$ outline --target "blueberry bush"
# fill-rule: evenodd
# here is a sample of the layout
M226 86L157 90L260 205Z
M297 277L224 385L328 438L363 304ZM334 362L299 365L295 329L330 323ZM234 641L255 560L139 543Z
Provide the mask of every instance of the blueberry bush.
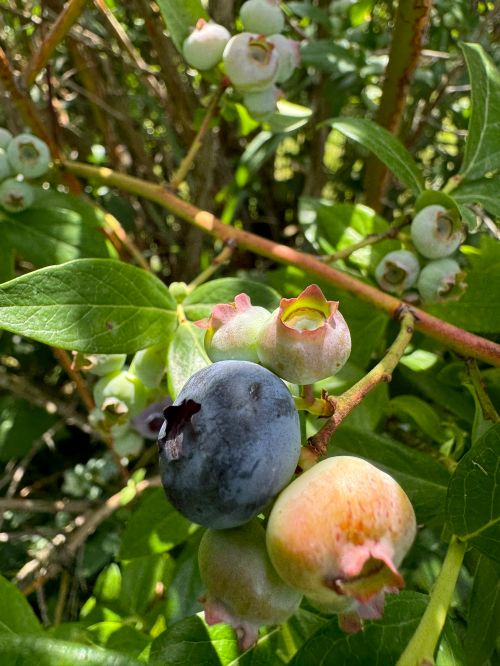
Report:
M500 658L500 243L500 11L497 3L481 0L302 0L129 0L5 0L0 7L0 656L1 666L288 665L491 666Z

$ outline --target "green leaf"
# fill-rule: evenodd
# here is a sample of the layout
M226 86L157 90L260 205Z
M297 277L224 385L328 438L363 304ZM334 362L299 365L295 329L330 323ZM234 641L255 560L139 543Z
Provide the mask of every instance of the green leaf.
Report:
M84 257L110 257L110 250L102 229L105 223L105 214L96 207L77 197L63 193L41 190L37 193L36 202L28 209L12 216L5 212L0 212L0 228L2 235L15 249L17 254L39 267L60 263Z
M184 300L182 305L187 316L193 321L210 315L214 305L233 301L235 296L244 292L250 297L252 304L272 310L279 306L280 295L272 288L264 284L243 278L222 278L205 283L198 287Z
M460 173L463 178L472 180L480 178L490 171L500 169L500 73L481 45L473 43L463 43L461 46L468 69L471 88L471 114L462 165Z
M0 244L0 284L15 277L15 250L6 240ZM2 226L0 222L0 234L2 230Z
M182 547L182 551L177 560L170 584L168 585L166 610L165 616L168 623L174 623L201 611L202 607L198 598L206 591L200 577L198 562L198 555L199 543L204 531L199 528Z
M488 659L495 648L498 637L498 629L500 625L500 568L482 554L479 559L475 573L467 620L467 629L464 640L464 647L467 658L467 665L472 666L482 666Z
M448 526L460 539L468 541L484 554L500 563L500 423L491 428L475 443L473 447L460 461L451 479L448 491L446 506Z
M41 626L29 603L19 589L13 584L0 575L0 622L15 634L34 634L41 631ZM0 634L0 646L2 636ZM0 654L2 654L0 647Z
M127 654L137 658L151 641L150 638L133 627L127 625L122 621L105 621L89 626L87 630L89 638L98 645L105 648Z
M148 555L166 552L184 541L189 534L192 527L190 522L177 512L167 500L162 489L153 489L144 495L138 508L132 513L122 537L122 541L119 555L120 559L128 560Z
M0 633L0 654L2 658L2 666L26 666L36 664L36 666L77 666L81 664L85 666L144 666L144 662L140 662L133 658L119 653L87 646L81 644L43 637L29 637Z
M182 46L184 41L195 26L199 18L203 18L208 20L208 16L200 0L182 0L182 3L177 0L156 0L168 30L173 41L178 50L182 53Z
M309 639L290 662L290 666L306 666L336 664L344 666L379 665L395 664L414 632L427 605L428 597L416 592L404 591L397 596L387 595L383 619L374 622L366 621L363 631L348 636L338 626L337 617L332 620ZM449 643L454 644L454 637L450 637L450 624L447 623L441 643L439 656L436 663L440 666L448 666L453 663L450 659Z
M12 458L20 458L30 450L35 440L42 436L45 431L57 420L56 416L24 400L18 399L11 395L0 397L0 461L6 461Z
M234 632L226 625L218 625L208 628L198 616L191 616L173 625L155 639L152 645L150 656L150 664L161 666L209 666L221 666L238 659L239 654Z
M424 188L423 178L417 165L410 154L398 139L384 128L367 119L357 118L340 118L327 121L330 126L373 152L414 195L418 195Z
M126 263L109 259L79 259L62 265L46 267L19 277L0 286L0 327L15 333L61 348L93 353L131 353L165 341L176 326L176 305L166 287L154 275Z
M204 330L187 321L179 325L169 346L167 357L167 375L169 391L170 395L175 399L189 378L197 371L211 364L211 362L205 351L203 339L205 334Z
M164 561L161 555L152 555L134 559L124 563L122 567L122 578L120 600L122 606L126 613L135 613L140 614L144 612L149 604L154 598L156 585L161 579L164 565Z
M427 455L405 447L391 438L343 424L335 433L331 440L328 450L328 455L356 455L365 459L394 477L403 488L410 498L419 522L440 524L444 517L444 506L449 478L449 474L442 466Z
M388 410L390 413L401 414L408 416L414 421L418 428L430 438L440 444L445 442L448 438L441 425L441 418L438 414L428 403L413 395L400 395L390 400Z
M453 192L453 197L459 204L479 204L487 211L496 217L500 217L500 199L498 195L500 188L500 178L482 178L482 179L470 182L463 182Z

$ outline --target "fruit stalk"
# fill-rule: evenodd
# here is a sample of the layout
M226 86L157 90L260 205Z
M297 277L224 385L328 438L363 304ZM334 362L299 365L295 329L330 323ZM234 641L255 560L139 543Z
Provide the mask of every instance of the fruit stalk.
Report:
M444 625L466 549L466 544L453 535L450 542L446 556L430 597L430 601L414 634L395 666L419 666L426 663L434 664L434 653Z
M138 178L115 172L107 167L97 167L82 163L64 160L62 166L72 174L97 181L143 197L155 202L183 220L222 240L233 240L241 247L280 263L297 266L310 274L350 293L392 316L397 316L402 307L407 306L404 302L341 271L325 265L316 257L225 224L211 213L182 200L163 186L154 184ZM429 314L417 308L412 308L416 329L443 344L457 353L475 358L500 367L500 345L492 341L464 330Z
M343 420L363 399L367 394L380 383L390 381L392 373L400 360L413 335L415 319L411 311L407 310L402 314L400 332L382 360L366 375L338 398L330 398L334 408L334 413L317 434L309 438L307 448L315 454L318 458L325 454L329 439Z

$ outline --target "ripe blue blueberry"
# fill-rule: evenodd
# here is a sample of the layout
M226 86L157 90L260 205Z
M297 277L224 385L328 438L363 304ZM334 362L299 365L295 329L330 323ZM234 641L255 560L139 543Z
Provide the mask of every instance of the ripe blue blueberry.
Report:
M166 495L178 511L193 522L217 529L231 528L243 524L259 513L267 504L290 480L296 468L300 451L300 431L298 415L293 399L283 381L268 370L252 362L227 360L215 363L195 373L186 384L172 406L165 410L165 421L159 433L160 471Z

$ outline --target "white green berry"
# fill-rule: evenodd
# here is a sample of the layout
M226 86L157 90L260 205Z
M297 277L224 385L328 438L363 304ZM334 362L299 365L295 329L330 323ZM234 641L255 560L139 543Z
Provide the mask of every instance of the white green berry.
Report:
M425 257L429 259L435 259L445 257L451 255L459 246L464 239L464 235L461 228L457 229L449 211L441 205L430 205L420 210L414 218L411 225L411 239L416 249Z
M20 212L30 207L34 200L33 188L27 183L18 181L14 178L9 178L0 183L0 206L10 212Z
M272 114L277 108L276 104L281 92L276 86L273 85L268 88L258 91L251 91L244 94L243 101L249 113L257 120L264 120Z
M439 303L450 300L457 300L462 294L466 287L464 279L464 274L459 265L454 259L447 258L443 258L428 263L422 270L418 279L417 288L424 303Z
M419 263L415 254L406 250L397 250L387 254L377 266L375 270L375 277L379 285L386 291L399 294L413 286L417 279L419 271Z
M240 10L240 18L246 31L266 35L270 35L274 33L279 33L283 31L285 24L283 13L279 6L279 0L248 0L242 6Z
M201 18L197 23L195 28L183 44L183 55L188 64L199 70L207 70L212 68L221 60L224 49L231 36L227 29L221 25L211 21L207 22Z
M13 138L8 145L7 150L8 158L14 170L26 178L35 178L41 176L47 172L50 161L50 152L46 143L34 135L26 134L20 134Z
M279 63L276 81L277 83L284 82L289 79L300 62L300 58L299 43L280 34L273 34L268 37L268 41L272 43L278 51L279 55Z
M4 128L0 127L0 148L6 149L13 137L12 133L8 130Z
M234 86L243 92L262 90L269 87L275 80L278 72L279 56L277 49L264 36L250 33L244 32L231 37L223 52L223 61L226 73Z
M1 181L12 175L12 168L8 159L5 149L0 148L0 181Z

